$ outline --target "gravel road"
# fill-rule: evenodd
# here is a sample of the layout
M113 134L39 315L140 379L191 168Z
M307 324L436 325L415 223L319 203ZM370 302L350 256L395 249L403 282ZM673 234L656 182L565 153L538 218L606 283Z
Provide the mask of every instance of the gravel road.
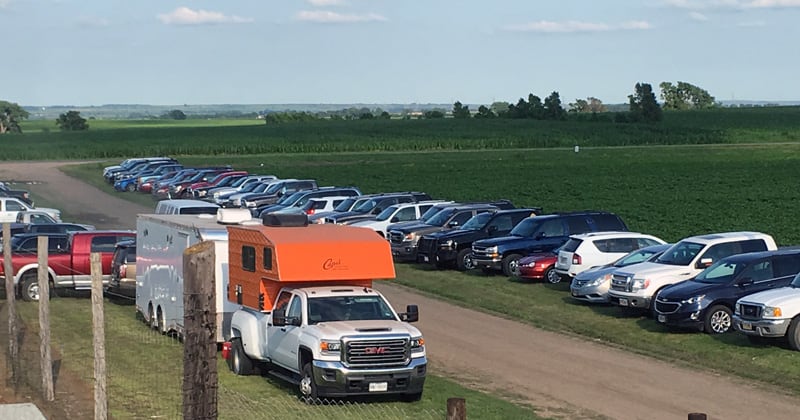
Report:
M438 301L396 285L382 284L378 286L396 308L404 308L407 303L420 305L421 319L418 325L425 335L432 373L454 378L468 386L495 392L538 407L540 414L560 418L665 419L685 419L690 411L707 413L710 419L744 419L765 418L788 419L800 417L800 398L780 394L770 387L750 384L743 380L679 367L582 339L548 332L509 320ZM57 167L72 162L0 162L0 180L36 181L23 187L47 197L63 211L99 228L135 228L136 214L152 212L152 208L132 204L61 173Z

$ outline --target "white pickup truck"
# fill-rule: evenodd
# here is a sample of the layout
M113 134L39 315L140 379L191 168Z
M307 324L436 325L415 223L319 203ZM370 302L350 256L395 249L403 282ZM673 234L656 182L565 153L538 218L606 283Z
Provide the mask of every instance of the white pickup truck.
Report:
M421 332L409 323L418 321L418 307L409 304L405 313L398 314L381 294L372 288L372 279L394 278L394 268L388 242L367 229L331 224L308 224L305 215L271 215L265 218L280 217L279 226L232 226L228 228L229 250L229 271L228 300L242 306L231 317L229 340L223 344L223 356L234 373L244 375L265 372L296 384L306 401L313 402L322 397L340 397L358 395L395 394L414 402L421 397L427 370L425 343ZM286 217L301 217L305 224L297 226L286 222Z
M655 260L627 266L612 273L611 286L609 293L610 302L619 306L643 309L652 309L652 303L660 290L669 285L690 279L715 262L728 256L742 253L775 250L777 246L773 238L767 234L755 232L728 232L702 235L685 238L668 249Z
M738 300L735 305L733 320L734 328L739 332L744 334L753 342L760 342L768 338L779 338L786 337L792 350L800 351L800 274L798 274L789 286L761 292L746 296Z

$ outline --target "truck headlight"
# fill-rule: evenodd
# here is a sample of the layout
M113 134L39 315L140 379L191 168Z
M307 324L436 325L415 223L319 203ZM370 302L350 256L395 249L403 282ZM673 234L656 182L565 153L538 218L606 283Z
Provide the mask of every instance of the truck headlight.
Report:
M649 287L650 281L649 279L633 279L632 286L631 284L632 291L640 290L645 289Z
M694 304L698 304L704 300L705 296L706 295L702 295L698 296L694 296L688 299L684 300L681 301L682 304L692 305Z
M780 307L773 307L767 306L764 308L763 317L766 318L778 318L782 317L782 311Z
M341 349L341 341L335 340L322 340L320 343L320 351L324 354L331 355L340 353Z
M414 233L407 233L409 234L405 234L404 239L406 241L412 241L416 238L416 234Z
M422 337L416 337L411 339L411 351L414 352L420 352L424 351L424 338Z
M735 305L734 313L737 315L740 315L741 313L741 307L740 303L736 302Z
M457 245L457 243L453 240L446 240L440 244L440 247L444 249L452 249L456 247Z

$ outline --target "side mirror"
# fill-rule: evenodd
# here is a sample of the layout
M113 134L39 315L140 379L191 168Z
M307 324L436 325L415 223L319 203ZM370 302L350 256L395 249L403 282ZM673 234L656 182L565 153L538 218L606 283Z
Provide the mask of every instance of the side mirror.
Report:
M696 267L699 269L703 269L708 267L713 264L713 259L711 258L703 258L697 263Z
M417 305L408 305L405 313L399 314L402 321L411 323L419 321L419 313Z
M540 240L544 238L545 236L546 235L542 232L537 232L534 237L536 240Z
M273 315L272 320L272 324L275 326L282 327L286 325L286 317L282 315Z
M498 227L497 225L493 225L488 227L488 233L492 234L498 231Z
M742 277L742 278L736 280L736 285L741 286L746 286L750 285L754 283L753 279L750 277Z
M399 221L398 217L395 216L390 219L390 223L395 223L399 222Z
M450 221L447 226L450 228L453 228L459 226L459 225L458 221Z

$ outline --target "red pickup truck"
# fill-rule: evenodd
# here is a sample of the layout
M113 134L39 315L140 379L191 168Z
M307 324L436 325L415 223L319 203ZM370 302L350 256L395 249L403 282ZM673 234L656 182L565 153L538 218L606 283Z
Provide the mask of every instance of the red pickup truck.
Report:
M48 255L48 271L52 289L56 295L61 289L82 290L91 290L90 254L96 252L101 253L103 279L104 283L108 282L111 272L111 260L117 242L128 239L135 239L135 232L131 231L77 231L69 234L67 247ZM26 301L34 301L39 299L38 276L38 258L35 252L12 252L12 264L14 275L14 280L19 296ZM4 267L0 264L0 276L5 281Z

